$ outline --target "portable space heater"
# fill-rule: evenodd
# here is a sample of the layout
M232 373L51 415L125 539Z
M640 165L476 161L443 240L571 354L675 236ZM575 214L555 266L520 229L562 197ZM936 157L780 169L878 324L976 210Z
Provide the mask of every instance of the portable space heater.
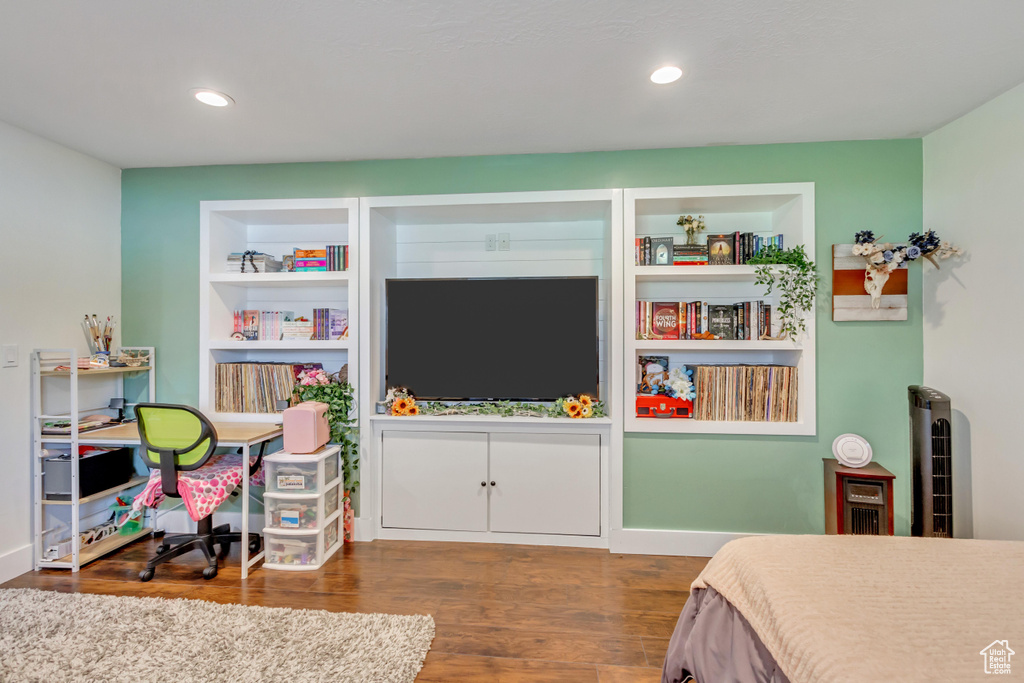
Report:
M911 531L913 536L953 537L953 501L951 419L950 398L944 394L925 386L909 386L908 391L910 416L913 494L911 516Z
M827 534L894 535L893 500L893 487L894 475L878 464L871 463L859 468L846 467L832 458L824 458L825 494L825 525Z

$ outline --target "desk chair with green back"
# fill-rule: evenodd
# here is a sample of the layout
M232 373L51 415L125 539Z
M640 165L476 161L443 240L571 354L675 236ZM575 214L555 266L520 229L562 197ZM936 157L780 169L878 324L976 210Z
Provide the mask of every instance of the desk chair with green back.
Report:
M201 413L190 406L169 404L139 403L135 409L144 462L152 469L160 469L162 492L169 497L180 497L178 490L178 472L197 470L208 462L217 447L217 433L212 423ZM198 521L196 534L178 534L166 536L139 576L143 582L153 578L156 566L194 550L201 550L209 564L203 571L203 578L210 579L217 575L218 559L228 556L231 543L241 543L241 533L230 531L230 525L213 526L212 513ZM259 548L259 534L249 534L250 549L255 553ZM260 469L263 449L245 476L250 476ZM220 554L214 552L214 545L220 545Z

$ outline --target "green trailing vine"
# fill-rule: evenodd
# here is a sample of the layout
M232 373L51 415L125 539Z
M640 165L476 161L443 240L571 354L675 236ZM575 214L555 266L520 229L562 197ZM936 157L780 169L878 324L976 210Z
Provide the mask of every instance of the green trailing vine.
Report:
M806 328L805 318L808 312L812 310L816 294L819 277L815 263L809 260L802 244L790 249L780 249L774 246L766 246L746 262L757 266L755 283L766 287L766 295L777 289L779 293L778 310L781 323L780 338L790 337L794 339Z
M481 403L471 403L449 404L438 402L417 402L420 415L481 415L501 417L567 417L567 412L565 407L566 399L561 398L550 404L526 403L522 402L500 401ZM591 413L588 417L605 417L606 413L602 402L594 401L591 405Z
M344 476L345 491L353 492L359 485L359 481L355 478L358 465L357 421L352 414L355 400L353 386L346 381L342 381L337 373L329 375L320 369L301 373L293 391L294 396L300 401L316 401L324 403L328 406L326 414L330 428L331 441L340 447L341 466Z

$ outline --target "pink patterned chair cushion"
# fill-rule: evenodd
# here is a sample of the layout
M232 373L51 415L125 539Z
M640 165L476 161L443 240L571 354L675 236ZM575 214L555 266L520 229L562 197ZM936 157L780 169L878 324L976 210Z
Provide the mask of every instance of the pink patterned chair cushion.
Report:
M197 522L213 513L241 482L242 472L242 455L231 453L212 456L208 462L197 470L178 472L177 490L191 518ZM152 469L146 488L133 500L133 509L141 513L143 506L156 507L165 499L161 486L161 474L159 469ZM262 466L259 471L250 478L250 484L256 486L264 486L264 474ZM256 461L255 456L250 456L250 465Z

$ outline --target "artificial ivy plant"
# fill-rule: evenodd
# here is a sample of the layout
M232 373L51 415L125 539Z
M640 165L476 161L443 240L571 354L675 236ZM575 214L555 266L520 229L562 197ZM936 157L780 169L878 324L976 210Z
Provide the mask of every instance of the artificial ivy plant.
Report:
M756 284L766 286L766 294L771 294L776 288L779 292L778 311L781 324L778 338L783 339L788 336L795 339L800 332L806 329L805 318L807 313L812 310L816 294L819 277L815 263L809 260L802 244L790 249L780 249L775 246L766 246L746 262L751 265L756 265Z

